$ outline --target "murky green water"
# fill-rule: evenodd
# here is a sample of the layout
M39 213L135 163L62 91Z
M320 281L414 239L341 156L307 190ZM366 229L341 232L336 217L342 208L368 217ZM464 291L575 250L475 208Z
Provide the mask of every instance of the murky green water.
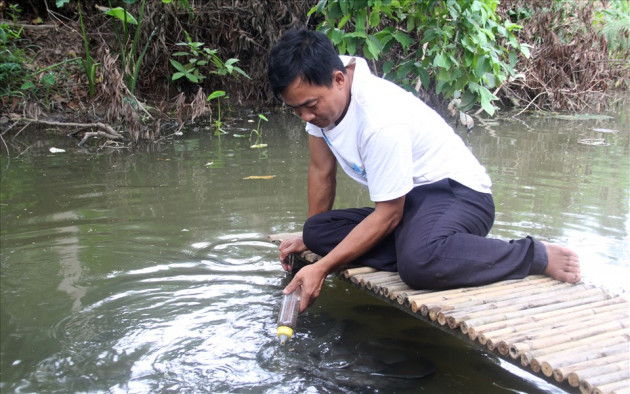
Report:
M277 261L276 247L266 242L266 234L300 230L306 211L307 137L296 117L270 114L270 123L262 125L267 148L257 151L238 130L219 138L202 129L159 145L145 146L134 151L79 149L71 139L51 137L37 140L24 134L9 143L25 153L1 158L1 354L0 391L5 392L213 392L291 393L362 392L490 393L553 391L553 387L524 373L514 375L494 356L470 347L337 279L329 278L319 301L300 318L297 333L286 348L278 348L274 335L280 292L287 280ZM623 280L630 271L629 121L621 115L616 119L579 121L529 119L480 125L470 134L460 133L493 177L498 219L491 235L506 239L531 235L572 246L582 255L584 279L613 288L628 288ZM336 207L369 205L368 194L342 176ZM580 144L585 138L604 138L607 147ZM275 174L272 180L247 180L243 177ZM251 129L252 124L242 121L231 126ZM67 149L65 153L49 153L51 147ZM598 132L595 128L618 130L614 133Z

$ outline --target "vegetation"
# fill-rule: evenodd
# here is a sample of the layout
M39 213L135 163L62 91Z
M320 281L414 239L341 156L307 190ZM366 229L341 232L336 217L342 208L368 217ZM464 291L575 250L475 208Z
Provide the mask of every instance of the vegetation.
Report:
M608 2L600 2L529 0L506 0L503 5L502 15L524 26L517 38L532 45L531 57L518 66L523 77L504 87L503 101L505 105L524 106L533 105L536 109L581 112L588 110L599 111L605 107L614 89L627 90L630 85L630 51L626 43L625 50L618 50L619 46L615 42L629 42L628 28L610 28L608 38L602 31L602 26L618 26L618 23L602 24L603 18L609 20L611 11L614 15L625 15L626 21L630 16L630 0L616 0Z
M203 121L214 123L216 133L224 133L232 104L254 106L274 104L266 82L267 52L286 29L303 26L320 29L330 37L341 53L363 55L369 60L374 72L414 92L443 113L449 103L474 116L473 111L496 116L499 108L584 111L604 109L615 90L622 91L630 88L630 49L629 38L630 0L584 2L576 0L312 0L262 3L256 0L223 0L193 3L187 0L98 0L94 2L63 0L31 0L27 6L12 0L0 2L0 104L9 128L17 122L41 120L54 111L56 120L109 125L103 133L127 141L162 139L168 125ZM260 117L257 128L255 145L261 145ZM89 131L76 132L82 142ZM228 111L221 112L221 104L228 104Z
M493 116L496 108L493 103L497 98L492 92L515 75L518 56L522 54L528 57L529 51L527 44L520 44L513 33L522 27L508 20L500 21L496 13L498 0L420 1L378 1L356 2L341 0L322 0L310 12L322 14L325 18L317 27L328 35L341 52L351 54L362 53L367 59L376 60L384 58L379 74L414 91L431 90L447 100L458 98L462 109L467 110L480 103L484 111Z
M262 114L258 114L258 122L256 128L252 129L250 133L250 142L251 140L253 135L257 135L256 136L255 142L251 146L251 148L263 148L267 146L267 144L262 143L262 134L261 121L263 121L267 122L269 120Z

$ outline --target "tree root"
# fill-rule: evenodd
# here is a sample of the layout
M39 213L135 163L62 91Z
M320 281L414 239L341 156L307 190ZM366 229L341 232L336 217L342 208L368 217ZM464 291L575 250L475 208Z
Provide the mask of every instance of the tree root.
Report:
M13 121L20 122L25 122L31 124L39 124L58 127L76 127L80 129L98 129L98 131L94 131L86 132L78 145L81 146L86 142L89 137L98 136L106 138L110 140L125 140L124 136L115 130L109 125L101 122L91 123L60 122L26 118L20 117L12 118ZM72 134L77 132L73 132Z

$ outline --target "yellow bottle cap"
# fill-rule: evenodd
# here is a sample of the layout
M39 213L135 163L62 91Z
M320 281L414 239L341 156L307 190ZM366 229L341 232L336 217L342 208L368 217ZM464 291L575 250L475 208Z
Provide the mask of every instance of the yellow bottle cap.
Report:
M286 338L291 338L293 334L293 329L287 326L278 326L277 329L277 336L285 335L288 337Z

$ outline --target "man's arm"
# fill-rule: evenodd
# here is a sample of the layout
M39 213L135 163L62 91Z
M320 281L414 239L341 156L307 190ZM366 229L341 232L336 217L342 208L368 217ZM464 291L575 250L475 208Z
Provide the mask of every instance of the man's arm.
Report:
M309 135L310 163L308 173L308 217L330 210L334 203L336 187L336 159L324 139ZM284 270L288 272L291 268L288 263L287 258L291 253L299 253L307 249L301 238L296 238L283 241L279 247L279 257Z
M334 155L323 138L320 138L309 135L309 140L310 162L308 173L308 217L332 209L336 192L336 175L337 163Z
M284 290L285 294L292 292L297 287L302 286L302 298L299 311L304 311L319 295L324 281L327 275L365 253L396 228L402 218L405 199L405 195L394 200L376 203L375 210L362 221L327 255L315 263L304 267L296 274L294 278Z

